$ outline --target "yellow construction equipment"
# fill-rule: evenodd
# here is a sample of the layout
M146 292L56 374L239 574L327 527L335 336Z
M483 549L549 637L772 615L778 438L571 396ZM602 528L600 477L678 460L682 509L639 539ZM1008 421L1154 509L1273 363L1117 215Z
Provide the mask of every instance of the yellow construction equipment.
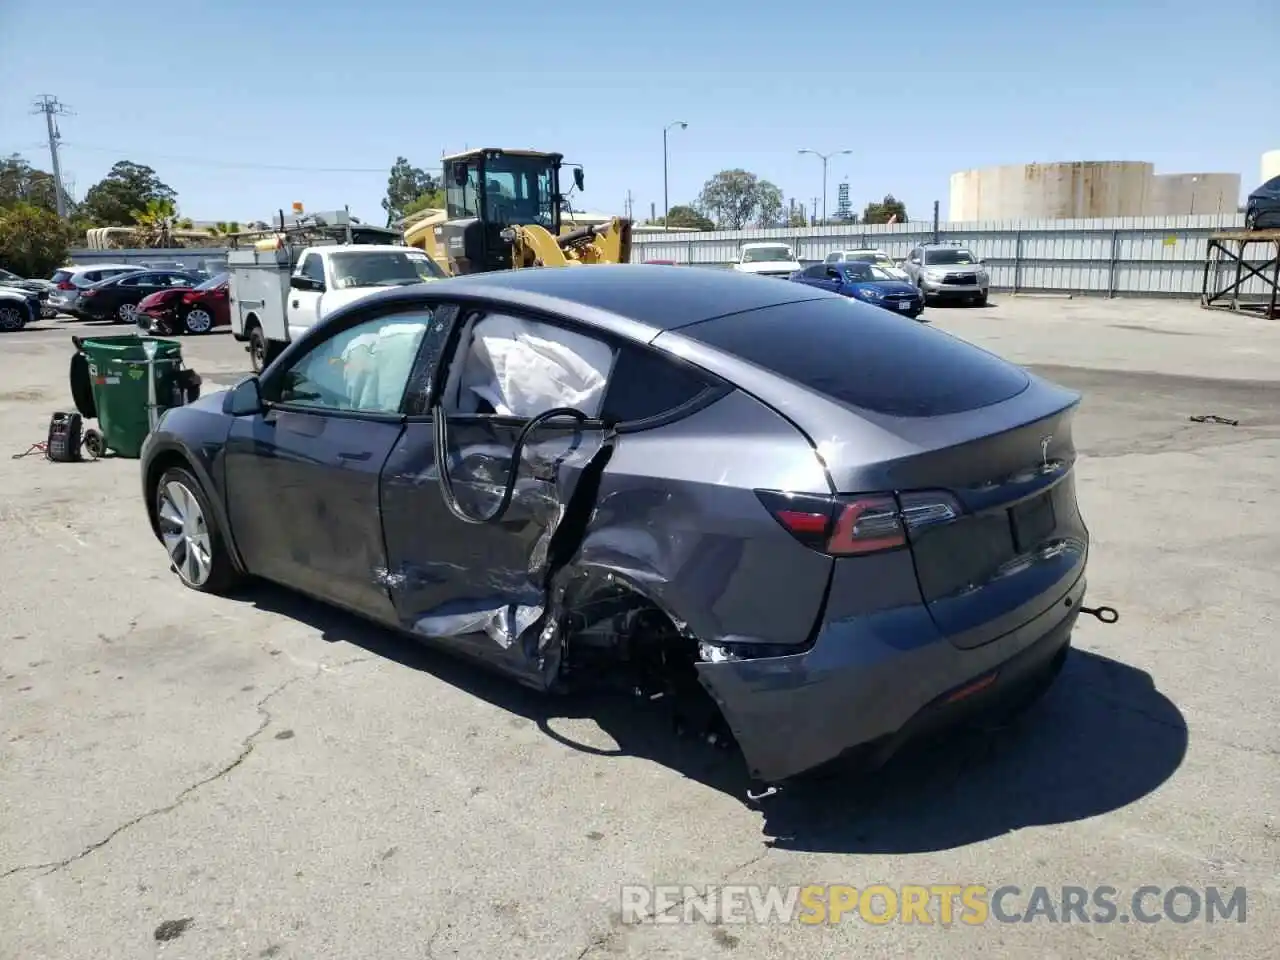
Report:
M564 214L565 197L560 188L560 172L565 165L561 154L485 147L445 157L442 166L447 208L422 211L404 226L404 242L424 250L449 276L517 268L630 262L632 221L617 216L607 223L581 227L572 221L572 213ZM574 186L582 191L584 181L582 167L572 165Z

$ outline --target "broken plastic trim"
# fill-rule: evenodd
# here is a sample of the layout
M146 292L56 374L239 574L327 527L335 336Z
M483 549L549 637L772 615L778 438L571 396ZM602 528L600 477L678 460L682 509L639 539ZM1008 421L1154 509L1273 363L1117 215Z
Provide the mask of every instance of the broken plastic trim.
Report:
M461 506L454 491L448 463L448 430L447 417L441 405L437 405L432 412L434 448L439 486L446 507L457 519L470 524L488 524L500 520L508 511L517 481L525 443L533 429L550 420L568 417L584 424L591 419L581 410L565 407L548 410L531 418L520 431L513 446L511 460L512 466L500 501L488 516L474 517L466 513Z

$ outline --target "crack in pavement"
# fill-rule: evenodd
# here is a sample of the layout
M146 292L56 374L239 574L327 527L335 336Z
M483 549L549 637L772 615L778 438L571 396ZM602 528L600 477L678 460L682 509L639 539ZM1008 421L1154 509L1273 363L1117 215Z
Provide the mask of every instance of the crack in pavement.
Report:
M86 847L79 853L61 860L19 866L0 872L0 880L22 873L44 870L41 876L47 876L83 859L110 843L118 836L148 819L168 813L176 809L203 787L227 775L243 763L254 751L257 740L274 719L266 706L271 700L297 681L318 677L321 667L310 677L296 676L279 684L255 704L257 711L262 714L262 721L255 730L242 740L241 750L235 758L214 773L183 789L171 803L151 810L133 818L118 826L100 840Z

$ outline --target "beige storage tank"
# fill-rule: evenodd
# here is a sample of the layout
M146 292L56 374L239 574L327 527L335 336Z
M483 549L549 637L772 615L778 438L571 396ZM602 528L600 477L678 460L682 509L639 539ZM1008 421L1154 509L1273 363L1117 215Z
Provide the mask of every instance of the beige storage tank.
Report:
M1280 149L1269 151L1263 154L1261 159L1260 170L1261 175L1258 186L1266 182L1275 177L1280 176Z
M1053 219L1144 216L1154 172L1153 164L1133 161L1082 161L1072 162L998 166L956 173L951 176L949 220L970 221L1038 218Z
M1240 202L1241 178L1238 174L1216 173L1195 173L1191 174L1165 174L1155 176L1150 196L1148 214L1152 216L1176 216L1227 213L1235 213Z

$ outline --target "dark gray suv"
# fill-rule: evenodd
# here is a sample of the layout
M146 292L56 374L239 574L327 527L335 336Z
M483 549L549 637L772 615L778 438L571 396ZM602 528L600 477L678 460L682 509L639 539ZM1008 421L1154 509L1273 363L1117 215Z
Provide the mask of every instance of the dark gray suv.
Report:
M781 781L859 747L881 756L904 739L988 705L1023 705L1043 691L1061 667L1084 596L1089 534L1077 508L1071 423L1080 397L958 338L816 287L734 273L635 264L482 273L372 295L334 313L293 343L257 377L165 413L143 449L140 481L152 528L178 578L195 591L226 592L245 574L266 578L497 667L524 683L549 692L607 683L722 720L758 780Z

